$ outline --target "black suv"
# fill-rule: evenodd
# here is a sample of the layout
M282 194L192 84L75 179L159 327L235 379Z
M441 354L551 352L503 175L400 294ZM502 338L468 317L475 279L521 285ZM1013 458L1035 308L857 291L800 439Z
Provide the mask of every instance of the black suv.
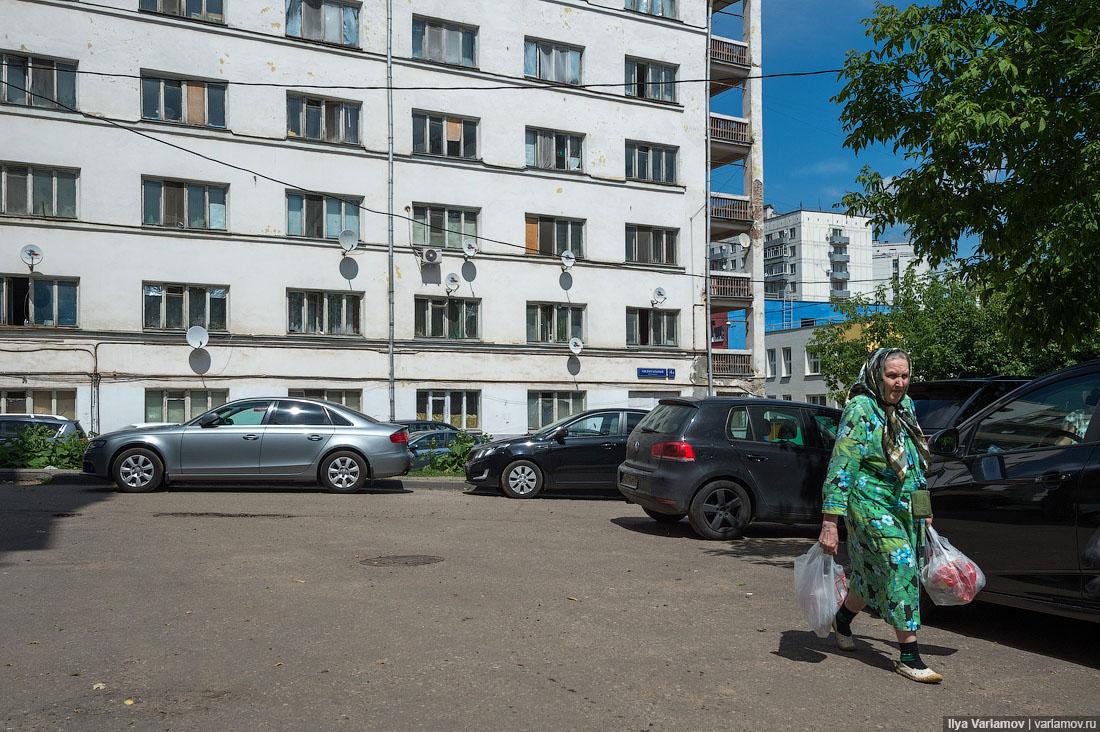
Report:
M917 418L925 435L929 436L943 429L956 426L1001 397L1021 386L1030 382L1030 378L1018 376L997 376L986 378L962 378L911 383L907 393L912 398Z
M838 409L789 401L741 397L665 398L640 423L627 439L626 459L618 469L618 490L658 522L676 522L686 515L695 532L707 539L738 539L750 521L805 522L821 521L822 489L841 413Z
M0 419L0 439L8 439L13 438L22 430L38 426L45 426L54 431L49 440L65 439L75 434L83 438L86 434L79 422L62 416L34 414L1 414Z

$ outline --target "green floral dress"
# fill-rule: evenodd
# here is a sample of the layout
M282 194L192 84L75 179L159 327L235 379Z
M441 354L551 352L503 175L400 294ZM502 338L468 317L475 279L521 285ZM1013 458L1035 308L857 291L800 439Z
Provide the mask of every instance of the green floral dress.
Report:
M871 397L858 395L850 399L843 412L823 489L823 513L845 515L852 568L851 588L897 630L917 631L920 627L919 601L920 571L917 533L923 522L914 520L910 512L910 492L924 487L925 479L916 448L905 430L899 430L899 439L904 440L908 464L904 484L890 465L881 445L886 426L885 415ZM911 399L906 395L902 404L912 410Z

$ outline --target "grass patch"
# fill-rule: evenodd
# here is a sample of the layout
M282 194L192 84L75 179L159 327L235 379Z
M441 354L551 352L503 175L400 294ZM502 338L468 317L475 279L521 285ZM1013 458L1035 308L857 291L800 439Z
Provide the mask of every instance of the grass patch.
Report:
M454 477L463 478L464 474L462 470L445 470L433 468L429 466L412 471L407 475L410 477Z

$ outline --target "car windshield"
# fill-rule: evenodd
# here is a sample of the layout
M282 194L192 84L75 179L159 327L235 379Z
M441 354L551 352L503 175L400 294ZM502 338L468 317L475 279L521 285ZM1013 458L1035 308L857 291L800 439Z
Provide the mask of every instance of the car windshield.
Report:
M552 423L530 433L528 434L548 434L552 432L560 426L578 419L578 415L574 414L562 418Z
M975 385L963 384L940 384L933 387L914 389L911 394L918 422L926 434L954 425L956 415L963 405L976 390Z

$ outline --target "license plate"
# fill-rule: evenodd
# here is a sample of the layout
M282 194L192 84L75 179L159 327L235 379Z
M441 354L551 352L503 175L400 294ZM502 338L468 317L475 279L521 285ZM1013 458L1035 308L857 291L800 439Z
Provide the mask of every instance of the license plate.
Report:
M637 487L637 476L630 474L623 474L621 482L624 486L631 487Z

